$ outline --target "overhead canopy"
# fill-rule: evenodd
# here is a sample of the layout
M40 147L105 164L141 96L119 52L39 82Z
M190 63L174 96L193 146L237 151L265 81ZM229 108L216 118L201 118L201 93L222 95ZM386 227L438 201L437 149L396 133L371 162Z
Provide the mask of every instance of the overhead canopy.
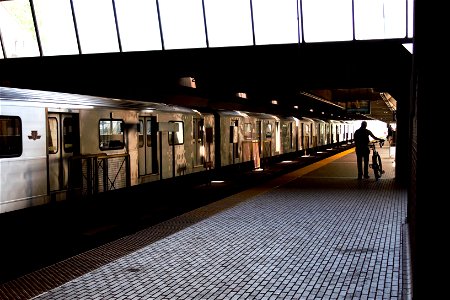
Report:
M392 111L400 99L408 99L411 74L412 56L403 46L401 40L381 40L375 41L341 42L234 47L115 53L89 54L74 56L58 56L0 60L0 85L33 89L73 93L96 96L171 103L190 106L217 107L270 112L309 114L341 116L346 113L341 103L356 100L370 100L373 112L382 107ZM195 88L180 85L180 78L189 77L195 81ZM382 94L395 100L393 107L388 107ZM367 117L379 119L385 115L384 111ZM246 98L237 97L238 93L245 93ZM273 99L279 104L274 106Z

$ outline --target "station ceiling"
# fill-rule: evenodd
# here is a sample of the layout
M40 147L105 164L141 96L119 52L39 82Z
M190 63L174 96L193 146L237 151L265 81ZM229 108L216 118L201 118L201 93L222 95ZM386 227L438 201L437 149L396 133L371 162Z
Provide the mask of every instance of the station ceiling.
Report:
M4 86L134 100L170 103L201 108L220 108L330 118L372 118L387 122L394 121L397 105L409 100L412 60L412 54L402 45L409 40L400 39L396 40L382 40L273 45L173 50L75 55L0 59L0 85ZM370 102L370 114L360 115L348 114L344 107L348 102L366 100ZM192 78L195 88L180 85L182 78ZM237 97L238 93L245 93L246 98Z

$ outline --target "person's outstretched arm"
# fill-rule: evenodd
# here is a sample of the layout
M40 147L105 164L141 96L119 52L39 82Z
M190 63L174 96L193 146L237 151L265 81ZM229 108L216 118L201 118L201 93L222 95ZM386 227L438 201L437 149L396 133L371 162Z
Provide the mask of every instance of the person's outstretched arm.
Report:
M376 137L369 129L369 135L374 139L380 141L384 141L384 139Z

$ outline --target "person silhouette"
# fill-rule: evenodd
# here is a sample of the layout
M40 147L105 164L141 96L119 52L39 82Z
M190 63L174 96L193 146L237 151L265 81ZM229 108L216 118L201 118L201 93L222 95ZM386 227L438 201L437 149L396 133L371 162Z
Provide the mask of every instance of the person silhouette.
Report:
M369 157L370 152L369 143L369 136L376 140L380 141L384 141L384 139L379 138L374 135L367 127L367 122L362 120L360 128L356 129L354 134L355 148L356 155L357 157L357 161L358 179L362 179L363 175L365 179L371 178L368 173Z
M393 129L390 123L389 125L388 123L387 128L388 128L387 139L389 143L389 145L392 145L393 139L394 130Z

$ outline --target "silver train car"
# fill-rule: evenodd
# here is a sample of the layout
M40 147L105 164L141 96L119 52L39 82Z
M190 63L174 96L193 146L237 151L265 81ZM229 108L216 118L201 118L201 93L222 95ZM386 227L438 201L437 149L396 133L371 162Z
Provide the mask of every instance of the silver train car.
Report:
M301 153L323 146L332 146L351 141L353 125L335 121L249 112L225 110L202 112L191 108L154 102L138 101L0 87L0 214L72 198L87 197L100 193L127 187L245 163L257 170L266 160L289 153Z

